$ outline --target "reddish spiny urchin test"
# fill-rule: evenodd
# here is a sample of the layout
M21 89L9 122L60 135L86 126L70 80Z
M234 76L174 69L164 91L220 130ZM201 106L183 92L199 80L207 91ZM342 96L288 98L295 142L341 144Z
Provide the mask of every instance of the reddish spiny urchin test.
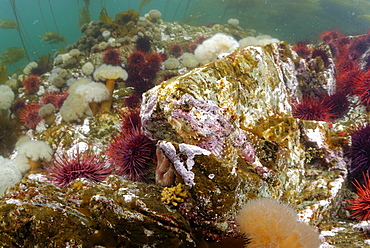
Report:
M174 44L172 45L171 45L169 49L170 53L176 57L178 57L184 53L184 47L183 49L182 45L178 44Z
M368 173L363 173L364 180L364 184L361 184L355 179L353 183L357 191L357 196L353 197L352 199L346 200L349 204L344 208L351 210L351 214L350 217L356 219L360 221L366 221L370 220L370 177Z
M122 133L130 131L135 129L136 128L141 128L141 122L140 113L140 109L138 108L136 108L127 113L121 114L120 113L120 118L122 119L120 127L120 132Z
M26 94L32 94L36 92L38 90L40 82L39 77L40 76L35 75L31 75L26 78L23 83L23 87Z
M141 95L137 94L138 93L133 93L133 94L125 98L124 99L125 105L130 108L133 109L138 108L140 106L141 102Z
M338 116L330 111L332 111L332 106L328 105L325 101L321 99L309 98L303 98L301 102L299 103L295 103L291 106L293 107L292 113L295 118L298 118L304 120L309 120L324 121L328 122L333 120Z
M60 109L63 104L65 100L68 96L68 91L62 91L64 92L56 93L47 93L41 98L41 102L42 104L46 104L50 103L54 105L57 108L55 109Z
M38 123L43 119L40 117L38 112L41 107L41 105L37 103L31 103L27 105L24 108L19 111L19 118L21 122L23 122L25 127L29 129L32 129L36 127Z
M320 37L322 41L325 41L323 42L327 43L333 40L340 38L342 35L338 29L335 30L325 31L321 33Z
M329 56L326 51L319 49L314 49L311 54L312 58L320 57L321 58L323 62L325 67L328 67L330 63Z
M128 132L122 132L118 135L114 137L114 141L108 145L108 154L110 161L117 170L117 174L123 176L127 177L130 181L146 181L146 175L149 168L154 165L155 158L156 142L151 140L143 134L139 128L135 128Z
M121 64L121 56L119 52L113 49L108 49L108 50L104 52L103 61L107 64L115 66L117 66Z
M187 44L187 48L190 53L194 53L195 49L198 47L198 43L194 42L190 42L188 43Z
M129 69L139 69L143 66L145 65L145 57L144 53L140 52L133 52L129 55L128 59L129 65Z
M307 48L308 42L297 42L296 45L293 46L293 49L300 57L305 58L310 54L311 54L311 50L308 46Z
M90 150L80 153L78 150L75 155L68 155L67 152L63 151L55 156L53 161L47 163L45 170L51 174L47 176L53 183L59 187L67 187L69 183L79 178L85 178L90 180L94 182L98 182L103 181L106 177L110 175L112 171L110 167L105 163L103 158L98 154L94 153Z
M141 52L146 53L150 51L151 47L151 42L149 38L145 37L139 37L136 42L136 49Z

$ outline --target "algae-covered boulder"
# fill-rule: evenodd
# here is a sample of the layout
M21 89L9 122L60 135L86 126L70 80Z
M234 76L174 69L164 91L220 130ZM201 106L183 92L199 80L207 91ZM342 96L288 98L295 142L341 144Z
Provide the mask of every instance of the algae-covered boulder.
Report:
M182 180L189 188L192 202L179 207L195 227L207 229L208 237L217 239L223 236L235 236L234 216L242 205L250 199L257 197L265 197L278 198L298 208L303 219L318 222L324 215L334 214L341 199L340 192L347 173L342 148L337 141L339 135L329 131L329 124L317 121L304 121L292 117L292 103L299 100L301 89L297 71L311 73L290 48L285 42L264 47L249 47L239 52L192 70L188 73L158 85L144 94L141 115L146 134L159 141L159 146L164 156L172 163L167 166L176 172L172 184ZM333 69L324 68L309 75L320 81L322 87L328 89L333 87Z
M188 223L180 214L160 202L160 187L141 183L134 183L117 176L111 176L101 183L94 183L84 179L73 182L65 189L61 189L45 181L45 178L35 176L31 179L26 178L20 182L18 186L9 190L7 195L2 198L0 203L0 247L42 247L46 245L52 247L94 247L94 245L100 245L104 247L142 247L148 244L158 247L193 247L194 243L190 227Z

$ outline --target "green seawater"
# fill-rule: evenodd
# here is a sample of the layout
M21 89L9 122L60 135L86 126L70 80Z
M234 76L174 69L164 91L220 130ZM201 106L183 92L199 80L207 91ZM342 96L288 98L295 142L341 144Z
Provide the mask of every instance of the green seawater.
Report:
M13 64L7 64L8 71L12 72L30 61L36 60L40 55L53 54L63 47L74 42L82 35L78 26L79 20L84 9L90 13L90 20L98 20L100 11L105 8L111 17L122 11L133 9L140 11L143 17L149 10L154 9L161 11L163 21L168 22L184 22L191 25L205 25L215 23L225 24L231 17L240 20L240 26L245 29L255 29L258 34L267 34L279 39L294 43L298 41L318 42L320 33L326 30L339 29L343 34L354 35L367 32L370 22L370 1L366 0L232 0L102 0L67 0L63 1L55 0L0 0L0 19L5 18L19 23L19 29L0 29L0 51L2 52L11 47L24 47L28 56ZM49 44L40 38L48 32L56 32L66 37L66 42L54 44Z

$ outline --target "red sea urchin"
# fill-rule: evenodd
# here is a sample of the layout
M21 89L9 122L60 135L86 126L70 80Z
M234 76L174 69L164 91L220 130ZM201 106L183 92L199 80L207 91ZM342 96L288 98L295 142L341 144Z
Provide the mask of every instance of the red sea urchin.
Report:
M322 32L320 36L321 40L325 42L326 43L330 42L331 41L339 38L343 36L342 35L338 29L336 29L334 30L326 31Z
M195 42L190 42L188 43L187 44L187 48L190 53L194 53L195 49L197 48L199 44Z
M35 75L31 75L26 78L23 83L24 90L26 94L32 94L36 92L38 90L40 82L39 77L40 76Z
M95 182L99 182L105 179L112 172L111 168L107 165L99 154L95 154L90 150L88 150L80 154L79 150L74 156L69 156L67 152L63 151L56 156L52 162L48 162L45 170L51 174L48 177L54 184L60 187L67 187L69 183L78 178L85 178Z
M68 96L68 91L62 91L64 92L56 93L46 93L41 99L41 103L45 105L46 104L50 103L54 105L57 108L55 109L60 109L64 102Z
M136 49L141 52L146 53L150 51L151 47L151 40L149 38L145 37L139 37L136 41Z
M131 110L130 111L123 114L120 114L120 118L122 119L120 126L120 132L122 133L129 132L132 130L141 128L141 122L140 113L140 109L138 108Z
M133 52L129 55L128 59L129 65L129 69L138 69L145 65L145 56L143 52Z
M123 176L127 177L130 181L145 181L147 172L150 167L154 165L156 147L156 143L145 136L139 128L135 128L128 132L122 132L118 135L114 137L114 141L108 145L108 155L112 163L117 169L117 174Z
M359 70L358 75L355 76L356 79L353 85L354 89L354 94L359 96L362 104L368 107L370 106L370 72L366 72L360 73L360 71ZM362 76L360 77L358 76L362 74Z
M351 210L351 215L349 216L360 221L365 221L370 220L370 177L368 173L364 174L363 173L364 184L361 184L355 179L353 183L357 191L357 196L353 197L352 199L346 200L349 204L344 208Z
M19 111L19 118L21 122L23 122L26 128L31 129L35 128L37 125L42 119L39 115L39 113L38 112L41 107L41 105L37 103L31 103L29 104L24 106L24 108Z
M300 41L302 42L297 42L296 45L293 46L293 49L300 57L305 58L311 53L311 50L308 46L307 48L308 42L304 42Z
M325 101L321 99L312 98L306 97L308 98L303 98L301 102L299 103L295 103L291 106L293 107L292 113L295 118L298 118L303 120L307 120L326 121L326 122L334 120L337 116L330 110L332 110L332 106L330 105Z
M113 49L108 49L108 50L104 52L104 54L103 59L104 63L115 66L117 66L121 64L121 56L119 52Z
M184 49L182 45L178 44L175 44L171 45L169 49L170 53L176 57L178 57L184 53Z

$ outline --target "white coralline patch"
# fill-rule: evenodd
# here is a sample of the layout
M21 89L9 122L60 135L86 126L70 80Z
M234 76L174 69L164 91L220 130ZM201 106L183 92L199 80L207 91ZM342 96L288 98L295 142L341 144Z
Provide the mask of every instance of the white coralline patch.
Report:
M179 174L184 180L185 184L190 187L195 185L194 179L195 175L191 170L193 168L195 155L209 155L212 153L202 148L193 145L183 144L179 145L180 152L186 153L187 159L184 166L184 163L176 153L176 149L171 142L161 141L158 145L164 152L165 154L171 161L174 165L174 167Z
M150 230L144 228L144 233L148 236L152 236L154 233L154 231Z
M208 177L210 179L212 179L216 176L213 174L209 174Z
M5 202L8 204L14 204L18 206L21 206L23 204L20 200L16 199L7 199Z
M320 149L324 148L325 142L323 138L324 137L318 125L315 129L307 129L305 134L306 134L307 137L309 142L312 142L317 144L317 148Z
M38 133L40 133L48 129L46 127L45 125L45 121L43 118L36 126L36 128L35 128Z
M169 142L163 141L159 143L159 147L163 150L166 156L171 160L174 165L174 167L179 174L184 180L185 184L190 187L191 187L196 184L194 182L194 177L195 177L194 173L186 168L180 158L176 153L176 149L175 148L171 142Z
M194 157L197 155L205 155L207 156L211 154L211 152L207 150L201 148L197 146L186 144L180 144L179 146L180 152L184 152L187 156L186 165L187 165L187 169L190 170L193 168L194 164Z
M125 202L128 203L129 203L134 199L132 198L137 197L135 195L131 194L127 194L122 196L123 197Z
M121 194L124 199L126 203L130 203L134 198L138 198L138 196L130 192L126 192L128 191L128 188L120 188L118 191L118 193L120 196Z
M362 231L366 233L370 233L370 221L363 221L359 223L354 225L353 228L353 230L360 231Z
M45 93L45 87L42 85L41 85L38 90L37 93L37 95L41 96L41 95Z
M71 147L67 152L68 156L76 156L78 152L79 154L80 152L80 154L84 152L89 149L89 145L87 143L83 142L80 142L76 144Z
M341 227L336 227L334 228L333 228L329 231L322 231L320 232L320 236L332 236L330 237L336 236L338 232L345 230L345 228Z
M80 129L82 133L87 134L89 133L90 129L89 122L89 118L86 118L83 123L83 124Z
M48 181L48 180L46 176L40 173L35 173L37 174L29 174L27 177L32 180L40 182L44 182Z
M330 189L331 194L333 197L337 196L337 195L342 188L342 186L345 180L343 180L345 179L341 177L336 179L335 180L330 182L329 185L331 186Z

